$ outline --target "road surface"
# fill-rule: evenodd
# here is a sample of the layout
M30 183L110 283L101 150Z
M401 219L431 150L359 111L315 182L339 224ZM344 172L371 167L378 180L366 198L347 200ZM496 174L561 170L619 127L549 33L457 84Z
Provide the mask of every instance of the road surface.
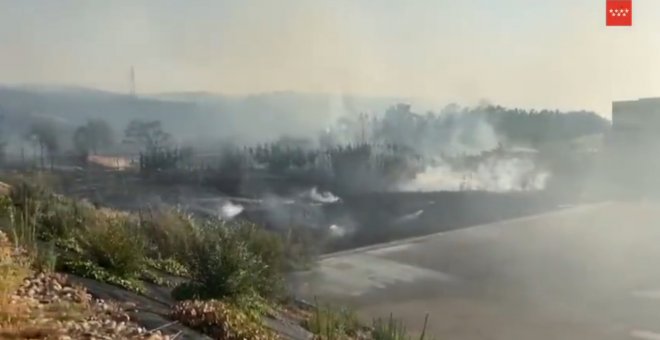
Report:
M420 329L428 312L429 316L429 332L439 339L468 340L563 339L567 340L642 339L660 339L660 203L638 202L634 203L605 203L586 207L570 208L556 212L459 230L326 256L313 271L299 274L293 280L296 291L305 299L326 299L351 306L366 320L393 314L407 323L410 329Z

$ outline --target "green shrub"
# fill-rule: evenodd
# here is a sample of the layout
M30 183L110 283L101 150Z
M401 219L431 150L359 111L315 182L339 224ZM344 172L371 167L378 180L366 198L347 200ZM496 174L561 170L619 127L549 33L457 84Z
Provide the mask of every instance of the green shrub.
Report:
M190 275L187 267L183 264L177 260L173 258L157 259L146 258L145 261L149 267L162 272L177 276L184 277L189 277Z
M58 256L56 246L56 244L53 240L44 244L42 244L38 247L36 256L33 265L37 271L50 273L56 271Z
M27 200L22 204L21 208L16 207L13 200L4 198L2 203L3 207L2 215L3 223L0 227L4 227L7 231L15 245L31 251L36 250L38 246L37 238L39 229L37 217L41 210L39 202Z
M68 237L81 231L87 224L92 222L96 218L94 209L92 206L76 201L59 196L53 196L42 201L43 206L39 214L37 215L39 228L39 235L41 240L50 240Z
M26 202L41 202L46 200L51 197L51 192L46 185L41 184L39 181L30 181L23 178L19 178L12 183L12 187L10 193L10 197L11 199L17 207L21 207Z
M116 218L99 219L92 224L78 237L78 241L83 252L82 256L92 261L109 272L120 277L131 278L137 277L141 272L145 263L144 248L145 243L143 236L138 229L137 225L127 218L116 217Z
M304 322L303 326L316 335L325 340L335 340L355 338L360 332L362 328L354 312L344 307L339 308L331 305L321 305L317 302L314 309L310 315L308 320Z
M197 227L192 217L176 209L170 209L168 210L150 211L146 213L140 214L140 224L144 233L149 236L146 250L149 257L155 259L172 259L182 263L190 251L192 244L197 233Z
M193 246L188 248L188 253L185 257L185 263L190 272L191 283L180 288L176 295L188 298L193 297L205 299L210 298L232 298L256 295L267 298L278 297L282 290L283 274L285 258L282 240L275 234L259 228L254 224L242 222L230 224L206 222L198 227L192 242Z
M252 223L246 222L239 222L235 225L229 226L234 234L229 236L236 239L236 242L244 242L249 251L259 257L264 267L256 283L258 287L257 291L264 296L273 297L280 295L283 290L283 278L282 274L286 269L286 259L283 240L278 234L266 230Z
M187 289L194 291L194 295L203 299L233 297L246 294L261 293L264 288L260 285L263 281L262 275L267 271L267 266L259 256L250 251L245 241L240 239L235 231L226 228L222 225L207 224L199 235L194 247L191 251L187 262L191 273L192 283L185 285Z
M84 258L72 257L64 257L61 264L61 268L70 273L95 280L122 287L135 292L144 293L144 287L140 281L132 277L122 277L110 272L105 268L101 267L93 261Z
M141 273L140 279L145 282L147 282L155 284L160 286L173 287L176 285L162 276L157 272L152 269L146 268Z

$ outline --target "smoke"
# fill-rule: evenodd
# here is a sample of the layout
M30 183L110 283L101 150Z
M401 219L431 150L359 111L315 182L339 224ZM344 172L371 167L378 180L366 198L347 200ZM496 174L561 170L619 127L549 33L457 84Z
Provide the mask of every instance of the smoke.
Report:
M328 204L331 203L335 203L340 201L340 198L336 196L330 192L319 192L317 188L318 187L313 187L307 194L308 197L312 200L318 203Z
M457 120L455 127L450 134L450 138L443 150L446 154L476 154L487 150L491 150L497 147L503 141L497 134L493 126L483 118L479 117L475 117L472 115L461 114L452 116Z
M220 218L224 220L230 220L237 216L242 212L243 212L244 208L242 205L238 204L233 204L233 203L229 201L225 203L220 207L219 214Z
M330 236L334 238L340 238L345 236L349 233L345 227L334 224L333 224L328 227L329 234Z
M479 190L499 192L514 191L543 190L549 177L548 172L537 167L533 160L520 158L495 158L483 161L474 170L464 169L459 170L446 163L436 166L428 167L413 180L399 186L399 190L410 191L444 191Z
M400 224L407 223L413 221L417 219L423 214L424 210L419 210L409 214L407 214L398 218L394 221L394 224Z

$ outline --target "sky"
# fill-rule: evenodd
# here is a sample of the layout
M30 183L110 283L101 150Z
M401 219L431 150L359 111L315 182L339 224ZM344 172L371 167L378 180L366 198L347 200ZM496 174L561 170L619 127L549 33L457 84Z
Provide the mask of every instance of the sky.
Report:
M325 92L363 95L415 97L438 103L472 104L483 101L509 106L532 108L589 109L609 118L612 100L660 96L660 0L634 0L633 27L605 27L605 0L288 0L124 0L102 1L70 0L34 1L0 0L0 84L39 84L83 86L122 92L129 92L129 69L134 65L138 92L203 91L231 94L283 91Z

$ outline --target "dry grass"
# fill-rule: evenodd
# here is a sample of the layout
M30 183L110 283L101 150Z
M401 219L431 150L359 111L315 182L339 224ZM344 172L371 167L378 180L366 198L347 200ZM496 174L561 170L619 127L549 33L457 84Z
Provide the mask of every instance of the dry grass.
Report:
M17 249L4 233L0 232L0 339L53 339L60 335L59 331L58 322L81 320L89 314L88 307L85 303L73 303L65 301L59 301L50 304L40 305L37 300L16 295L15 294L32 273L30 269L30 260L26 253Z
M11 190L11 186L3 182L0 182L0 196L8 196Z
M278 340L280 337L265 327L257 320L251 317L239 308L227 303L216 300L198 301L191 301L190 300L180 302L174 306L170 315L174 319L179 321L188 326L199 330L215 339L230 340L241 340L245 339L262 340Z

